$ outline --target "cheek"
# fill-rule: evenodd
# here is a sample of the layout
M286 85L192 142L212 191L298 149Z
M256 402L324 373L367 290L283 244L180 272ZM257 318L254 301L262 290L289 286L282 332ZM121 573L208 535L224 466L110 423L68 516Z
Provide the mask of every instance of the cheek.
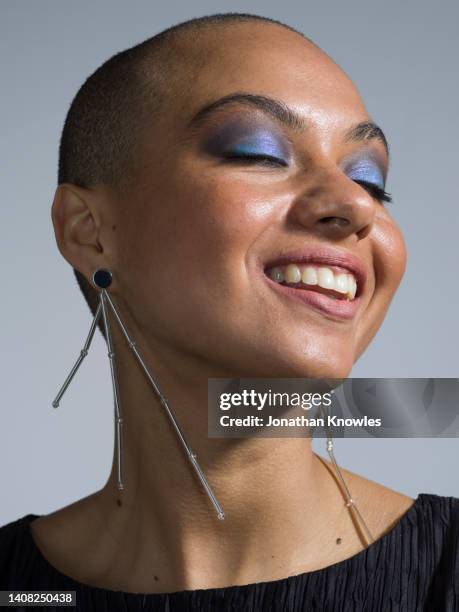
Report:
M407 253L406 246L402 232L397 223L391 217L386 217L374 226L374 231L373 242L374 246L375 280L376 289L384 290L389 300L392 298L402 279L406 269L407 257Z
M221 310L222 298L225 302L225 317L235 310L240 311L240 305L250 290L247 260L252 246L271 223L278 210L280 197L276 197L276 189L249 173L235 180L235 172L223 178L221 170L218 177L212 177L211 173L191 172L183 173L143 193L143 197L134 204L138 214L129 220L125 241L126 260L122 263L132 276L132 294L142 291L141 286L161 286L161 301L155 296L152 308L164 310L161 315L182 318L185 307L189 315L215 317ZM145 293L137 299L151 301Z
M407 256L406 245L400 228L388 215L378 219L372 230L371 239L373 257L374 279L373 291L368 298L368 302L358 329L355 341L355 350L357 359L363 352L381 327L391 302L402 280L406 268Z
M240 267L244 262L250 248L269 223L277 202L271 192L250 181L218 177L195 178L188 176L176 182L173 188L168 190L154 210L154 215L147 215L146 227L150 227L150 239L142 240L144 244L149 242L151 251L167 270L172 266L177 267L176 273L186 277L197 269L201 278L209 276L221 275L224 270Z

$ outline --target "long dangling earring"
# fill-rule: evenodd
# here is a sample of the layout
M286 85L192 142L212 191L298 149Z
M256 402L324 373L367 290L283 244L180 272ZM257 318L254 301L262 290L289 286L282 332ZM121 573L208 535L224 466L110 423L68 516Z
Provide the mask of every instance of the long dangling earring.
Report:
M131 338L110 295L107 291L112 281L112 273L106 269L99 269L93 275L93 283L100 291L99 303L85 343L76 362L51 405L56 409L58 406L61 398L75 375L83 360L87 355L99 319L102 313L105 328L111 372L114 399L115 417L115 449L117 472L117 490L124 490L124 477L122 430L123 421L114 348L111 333L108 313L110 307L126 339L138 362L144 371L168 416L181 443L196 473L217 513L218 519L223 520L224 514L197 460L197 456L191 449L165 397L160 390L155 380L150 372L135 343Z
M363 529L367 538L370 543L374 542L375 540L353 498L342 474L334 454L334 441L328 425L325 427L327 434L326 450L334 467L344 494L346 500L345 504L349 509L350 511L353 510ZM327 411L322 405L321 407L321 411L323 415L325 412L325 417L328 416Z
M355 500L353 499L336 460L334 453L334 442L331 434L327 434L327 451L331 461L334 466L343 489L346 500L346 505L350 510L353 509L365 532L366 536L370 543L375 541L373 536L356 504Z

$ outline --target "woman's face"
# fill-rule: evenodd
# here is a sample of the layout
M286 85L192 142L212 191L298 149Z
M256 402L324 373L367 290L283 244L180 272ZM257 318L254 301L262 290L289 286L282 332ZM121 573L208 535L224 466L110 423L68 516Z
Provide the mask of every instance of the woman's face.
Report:
M382 198L388 162L383 136L376 129L357 125L371 121L356 90L346 75L322 52L296 34L275 25L250 23L202 33L199 42L182 41L182 54L188 59L176 91L160 115L146 128L141 149L142 161L133 191L116 207L120 230L114 233L116 260L113 264L119 290L144 337L151 344L207 363L215 374L231 376L345 377L378 329L407 266L403 238Z

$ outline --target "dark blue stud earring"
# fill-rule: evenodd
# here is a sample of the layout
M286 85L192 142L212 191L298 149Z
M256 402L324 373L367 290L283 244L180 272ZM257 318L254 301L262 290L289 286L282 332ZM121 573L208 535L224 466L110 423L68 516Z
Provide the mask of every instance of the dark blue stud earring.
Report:
M102 268L95 271L93 275L93 282L95 286L101 289L107 289L111 285L112 279L112 275L110 271Z

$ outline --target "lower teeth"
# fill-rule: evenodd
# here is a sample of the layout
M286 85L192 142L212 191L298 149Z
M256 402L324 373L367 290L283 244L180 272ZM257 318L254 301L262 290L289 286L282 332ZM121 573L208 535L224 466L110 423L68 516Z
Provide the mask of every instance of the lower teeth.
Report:
M349 293L344 295L343 296L342 298L338 298L336 295L328 294L325 293L324 295L334 300L340 300L351 301L352 299ZM281 284L285 286L291 286L287 283L283 282Z

